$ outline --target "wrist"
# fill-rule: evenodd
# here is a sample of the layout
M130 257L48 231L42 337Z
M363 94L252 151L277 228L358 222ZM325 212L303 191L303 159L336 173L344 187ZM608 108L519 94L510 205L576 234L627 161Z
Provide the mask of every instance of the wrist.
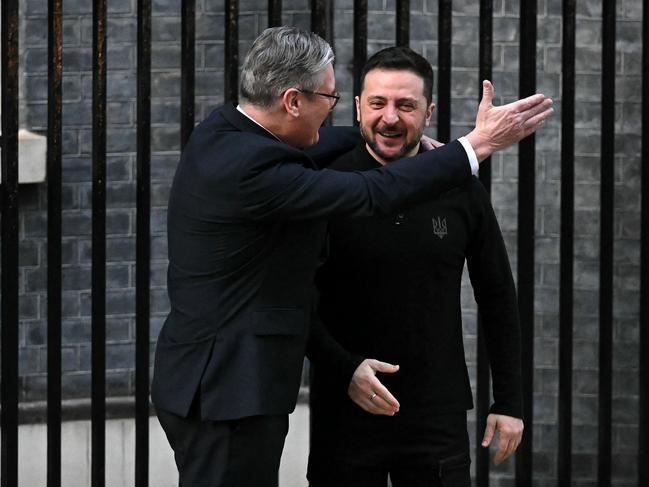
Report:
M471 145L474 151L479 162L481 162L487 158L492 154L493 150L491 146L487 137L477 129L475 129L465 136L467 140Z

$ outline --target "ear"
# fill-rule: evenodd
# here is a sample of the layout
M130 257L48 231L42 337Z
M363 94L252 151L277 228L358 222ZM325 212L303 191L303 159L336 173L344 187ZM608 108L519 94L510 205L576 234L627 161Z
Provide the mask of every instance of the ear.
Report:
M300 108L299 91L294 88L288 88L284 93L282 97L282 104L286 112L290 115L294 117L298 117L300 113Z
M426 126L428 126L430 122L431 117L434 111L436 106L435 103L432 103L427 107L426 112Z
M360 98L359 96L355 96L356 115L356 119L360 124L361 119L360 110Z

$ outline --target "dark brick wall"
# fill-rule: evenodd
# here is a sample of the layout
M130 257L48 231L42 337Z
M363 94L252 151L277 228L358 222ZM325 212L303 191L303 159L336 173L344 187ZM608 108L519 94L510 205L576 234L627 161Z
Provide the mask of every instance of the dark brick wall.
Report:
M617 1L616 130L610 137L616 148L615 271L615 316L613 429L615 486L634 485L637 450L640 166L641 0ZM597 463L599 182L602 0L577 1L576 208L575 268L574 471L575 485L595 485ZM64 2L63 168L63 382L65 398L88 398L90 389L91 114L91 1L72 0ZM108 1L108 98L107 335L108 395L132 395L134 385L135 167L136 0ZM537 135L535 342L535 483L545 485L556 476L557 407L559 223L560 219L561 1L538 1L538 89L555 99L556 115ZM165 213L169 184L178 158L180 93L180 0L153 1L152 100L152 190L151 341L153 345L168 308L165 285L166 261ZM21 186L20 247L20 353L21 401L43 400L46 392L46 184ZM38 132L46 130L47 64L46 0L21 1L21 126ZM463 135L472 126L478 95L478 1L460 0L453 1L452 136ZM196 121L203 119L223 98L224 0L198 0L196 26ZM494 79L498 104L518 98L518 1L498 0L494 2ZM515 269L517 213L517 148L513 148L492 158L492 196ZM352 0L335 2L335 38L337 83L344 96L334 115L335 124L349 124L352 119ZM411 0L411 45L434 64L437 60L437 1ZM394 44L395 0L369 0L369 52ZM244 0L240 2L240 58L256 35L267 25L266 1ZM464 293L467 356L472 372L475 367L475 312L468 282ZM309 28L309 0L285 0L283 22ZM513 485L512 461L492 475L493 486Z

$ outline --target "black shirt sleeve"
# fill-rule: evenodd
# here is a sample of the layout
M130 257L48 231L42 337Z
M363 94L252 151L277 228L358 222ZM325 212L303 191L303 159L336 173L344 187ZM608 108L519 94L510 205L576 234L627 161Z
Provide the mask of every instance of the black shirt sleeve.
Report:
M516 291L506 250L502 235L487 193L476 177L471 184L476 186L474 193L476 197L475 205L479 208L476 212L480 217L467 254L467 263L470 277L482 322L492 373L494 402L489 412L522 418L521 361L521 336Z
M324 325L316 312L313 312L309 337L307 343L306 356L312 361L322 370L330 371L337 379L348 383L351 379L356 369L364 359L362 356L349 352L340 345L331 335Z

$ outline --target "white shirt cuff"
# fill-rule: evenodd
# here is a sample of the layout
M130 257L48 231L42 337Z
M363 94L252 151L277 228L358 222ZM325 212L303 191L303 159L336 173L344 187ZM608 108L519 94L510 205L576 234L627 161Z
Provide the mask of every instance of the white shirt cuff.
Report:
M458 140L464 148L467 154L471 168L472 175L476 176L478 175L479 165L476 154L468 140L464 137L460 137Z

